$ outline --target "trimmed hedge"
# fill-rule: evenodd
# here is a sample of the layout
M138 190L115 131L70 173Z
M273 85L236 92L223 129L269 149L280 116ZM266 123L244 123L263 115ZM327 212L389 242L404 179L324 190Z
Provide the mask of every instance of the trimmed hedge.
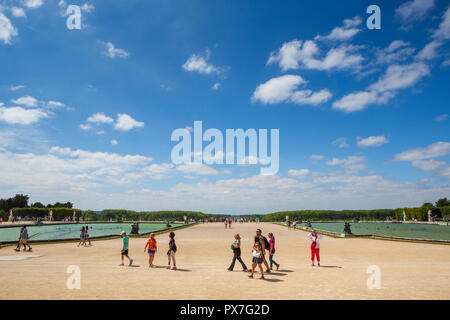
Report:
M132 220L136 221L140 219L147 221L159 221L172 220L183 221L185 216L187 216L187 219L194 219L198 220L207 217L207 215L201 212L185 211L148 211L138 212L129 210L115 209L106 209L101 212L100 217L101 220L107 220L111 219L115 221L123 217L127 220Z
M65 208L43 208L29 207L27 208L13 208L13 217L32 217L41 218L48 217L50 210L52 211L53 220L57 221L65 218L66 217L72 217L75 210L75 214L78 219L81 215L81 210L77 209Z
M289 211L270 213L263 216L263 221L267 222L284 221L286 220L286 216L289 216L290 220L308 220L312 221L349 220L357 220L361 219L368 220L386 220L386 217L393 217L396 212L392 209L377 209L373 210L344 210L340 211L330 210L311 210Z

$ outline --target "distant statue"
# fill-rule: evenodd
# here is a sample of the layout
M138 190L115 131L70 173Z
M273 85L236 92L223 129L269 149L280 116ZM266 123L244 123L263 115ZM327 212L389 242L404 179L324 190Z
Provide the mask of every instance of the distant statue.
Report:
M8 221L11 222L13 221L13 213L12 209L10 209L9 214L9 216Z
M432 220L432 212L430 208L428 211L428 222L431 222Z
M169 220L166 221L166 226L167 228L171 227Z
M345 222L344 227L344 234L352 234L350 222Z
M131 227L131 234L135 235L139 235L139 222L135 222L137 223L133 223Z
M406 214L404 209L403 212L403 221L406 222Z
M53 221L53 214L52 210L50 210L49 215L49 221Z
M312 228L311 222L308 220L306 222L306 227L311 228Z

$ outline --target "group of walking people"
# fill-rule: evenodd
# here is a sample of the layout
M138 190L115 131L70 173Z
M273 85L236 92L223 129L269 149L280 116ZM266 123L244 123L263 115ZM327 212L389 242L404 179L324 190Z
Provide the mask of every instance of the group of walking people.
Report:
M83 226L80 230L80 240L77 246L79 247L81 245L85 247L87 247L87 241L89 245L92 245L89 233L89 226Z
M254 244L252 248L252 265L251 270L248 269L241 257L241 239L239 234L234 234L235 241L230 245L233 252L233 259L227 271L233 271L236 261L239 261L244 272L251 272L248 278L254 278L255 269L258 266L261 275L259 279L264 279L263 263L266 268L266 273L270 273L275 265L277 271L281 265L273 259L276 251L275 246L275 237L272 233L268 233L268 239L263 235L261 229L257 229L254 239ZM312 267L316 259L318 266L320 266L320 244L319 240L323 237L315 230L314 230L306 236L311 240L311 257ZM266 257L268 254L268 262Z
M153 263L155 255L158 251L157 242L155 235L155 233L151 233L146 243L144 248L144 252L148 253L149 259L149 268L154 268L155 266ZM175 241L175 233L170 231L169 236L169 248L167 252L168 260L168 264L167 269L177 270L176 264L175 255L177 251L177 247ZM131 266L134 260L130 257L128 252L129 248L129 237L125 231L121 231L121 236L123 240L123 245L121 251L121 258L122 262L118 266L124 266L124 256L129 260L129 266Z
M266 268L266 273L270 273L273 269L273 266L276 266L276 270L278 270L280 266L273 258L276 251L275 248L275 238L272 232L268 234L268 239L262 235L261 229L257 229L256 234L254 238L254 244L252 250L252 263L250 278L253 278L256 266L258 266L260 271L261 275L260 279L264 279L264 272L262 266L263 263ZM241 239L239 234L234 234L235 241L232 243L231 248L233 251L233 258L231 264L227 270L229 271L233 271L235 265L236 259L240 262L244 272L249 271L247 267L241 257ZM268 252L269 262L268 264L266 257Z

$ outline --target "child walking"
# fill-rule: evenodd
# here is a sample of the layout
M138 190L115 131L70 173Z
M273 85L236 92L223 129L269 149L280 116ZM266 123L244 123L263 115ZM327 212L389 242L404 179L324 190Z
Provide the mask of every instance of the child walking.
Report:
M149 238L145 246L144 251L144 253L147 249L148 247L149 261L149 267L152 268L154 267L153 263L155 252L156 254L157 248L157 242L155 238L155 234L153 233L151 233Z
M261 273L261 277L258 279L264 279L264 274L262 266L263 260L262 255L262 251L261 246L257 240L256 238L255 240L255 244L254 244L252 253L253 257L252 262L252 266L251 275L249 275L249 278L253 278L256 265L258 265L259 268Z
M126 256L129 260L129 266L131 266L133 261L134 260L130 258L128 254L129 246L129 237L124 230L121 232L121 236L123 239L123 246L121 252L121 257L122 261L120 265L119 263L119 266L124 266L124 256Z
M311 241L311 256L312 266L314 266L314 259L315 255L318 263L318 266L320 266L320 256L319 252L320 250L320 246L319 239L322 239L322 235L318 234L319 233L315 230L313 230L312 233L308 234L308 237Z
M268 240L270 246L269 249L269 255L270 269L273 270L273 264L275 264L277 268L276 270L278 270L280 266L280 264L279 264L273 260L273 256L275 253L275 238L272 232L268 234L269 240L269 242Z
M167 269L171 269L171 260L173 261L173 265L172 270L176 270L177 269L176 265L175 254L177 250L177 249L174 237L175 237L175 233L174 232L170 232L169 237L170 238L169 245L169 249L167 253L168 257L168 265Z
M235 241L232 243L231 247L233 251L234 254L232 262L230 266L227 270L229 271L233 271L236 260L237 260L240 262L244 272L247 271L247 268L244 262L242 261L241 256L241 251L240 244L241 246L240 239L241 239L239 234L235 234L234 239L235 237Z

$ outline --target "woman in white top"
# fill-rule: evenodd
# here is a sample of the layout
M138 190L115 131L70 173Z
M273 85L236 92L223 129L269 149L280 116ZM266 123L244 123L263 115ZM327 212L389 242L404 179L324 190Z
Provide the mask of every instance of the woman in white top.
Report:
M312 266L314 266L314 259L315 255L318 263L318 266L320 266L320 254L319 256L320 246L319 239L322 239L322 235L318 234L316 230L314 230L307 236L311 241L311 256Z

